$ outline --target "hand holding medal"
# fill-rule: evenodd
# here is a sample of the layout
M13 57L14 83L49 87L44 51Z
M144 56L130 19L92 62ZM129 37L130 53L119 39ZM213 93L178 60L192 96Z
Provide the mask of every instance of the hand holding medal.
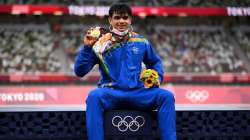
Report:
M105 64L104 60L102 55L105 49L106 48L111 46L112 44L111 37L112 39L112 35L111 33L107 33L109 32L103 28L99 27L94 27L89 29L84 37L84 38L83 42L85 46L93 47L92 48L92 49L100 61L100 64L106 74L108 75L109 71L106 65Z
M92 47L98 40L101 36L107 32L104 28L98 27L94 27L90 28L89 30L87 30L86 34L83 39L83 44L89 46L91 46Z
M97 40L93 46L93 49L96 54L102 54L105 50L107 48L111 46L112 44L111 37L112 39L112 35L111 33L107 33L103 35L98 39L98 42Z

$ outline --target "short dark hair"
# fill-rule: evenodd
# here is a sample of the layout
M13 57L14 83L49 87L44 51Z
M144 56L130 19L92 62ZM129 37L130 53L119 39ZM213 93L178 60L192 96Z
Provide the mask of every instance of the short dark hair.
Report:
M132 11L130 7L126 4L118 3L120 4L115 4L110 7L109 12L109 17L112 17L114 13L121 14L129 14L127 15L132 16Z

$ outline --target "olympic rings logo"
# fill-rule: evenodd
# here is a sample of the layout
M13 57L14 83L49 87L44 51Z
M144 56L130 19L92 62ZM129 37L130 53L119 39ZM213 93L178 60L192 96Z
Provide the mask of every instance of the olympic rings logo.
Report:
M128 130L133 131L131 132L135 132L138 131L140 127L141 127L145 124L145 120L143 116L138 116L134 118L131 116L127 116L123 118L120 116L114 116L112 119L112 124L113 126L118 128L119 131L124 132Z
M191 91L193 90L187 90L185 95L187 99L188 99L192 102L204 102L208 99L209 95L209 92L206 90L197 90Z

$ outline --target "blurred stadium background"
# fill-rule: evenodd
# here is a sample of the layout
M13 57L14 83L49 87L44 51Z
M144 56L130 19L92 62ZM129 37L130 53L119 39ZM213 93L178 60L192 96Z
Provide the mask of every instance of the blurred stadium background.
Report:
M86 29L95 26L109 27L106 17L110 5L117 2L124 2L132 6L134 16L133 23L134 31L144 35L151 42L163 61L165 72L163 88L171 90L175 93L177 114L177 129L178 139L187 139L250 140L250 23L250 0L213 0L209 1L195 0L174 0L170 1L158 0L125 1L121 0L0 0L0 136L0 140L15 139L86 139L86 134L84 118L85 100L89 91L94 88L98 80L98 66L93 69L87 76L81 79L75 77L73 71L74 59L81 46L81 39ZM156 136L155 140L160 139Z

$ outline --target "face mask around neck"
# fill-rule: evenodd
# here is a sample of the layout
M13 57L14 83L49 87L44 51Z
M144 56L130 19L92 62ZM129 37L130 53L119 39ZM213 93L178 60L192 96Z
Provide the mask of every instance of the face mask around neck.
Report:
M124 36L128 34L129 30L129 29L125 31L121 32L114 28L110 31L120 36Z

